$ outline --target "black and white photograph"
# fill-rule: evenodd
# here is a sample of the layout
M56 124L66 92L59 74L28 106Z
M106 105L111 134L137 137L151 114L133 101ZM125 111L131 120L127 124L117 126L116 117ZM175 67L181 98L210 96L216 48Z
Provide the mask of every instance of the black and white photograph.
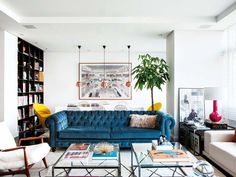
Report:
M80 63L79 66L79 79L81 83L80 82L79 95L80 99L131 99L131 88L132 87L128 86L127 82L131 82L131 64L125 63L105 63L107 64L99 63Z
M179 88L179 110L180 122L186 122L190 121L199 122L203 120L204 120L204 89L202 88Z

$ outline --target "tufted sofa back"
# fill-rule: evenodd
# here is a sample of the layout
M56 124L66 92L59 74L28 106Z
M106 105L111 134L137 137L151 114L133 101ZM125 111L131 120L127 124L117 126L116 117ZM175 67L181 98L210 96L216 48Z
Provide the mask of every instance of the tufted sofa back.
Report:
M108 128L119 127L125 127L129 126L130 114L153 114L158 116L157 127L157 128L161 125L162 117L161 112L155 111L156 112L148 111L66 111L67 114L68 126L80 126L99 127L104 127Z

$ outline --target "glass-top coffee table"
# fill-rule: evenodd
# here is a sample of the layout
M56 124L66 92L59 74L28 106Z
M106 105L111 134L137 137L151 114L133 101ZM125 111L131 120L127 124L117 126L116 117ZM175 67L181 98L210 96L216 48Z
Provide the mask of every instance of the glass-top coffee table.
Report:
M142 175L142 171L145 170L145 174L149 173L148 174L147 176L151 177L152 176L176 176L174 175L181 176L191 176L191 174L188 174L193 172L192 169L193 164L198 160L195 156L188 151L179 143L173 143L174 147L174 149L181 149L185 151L189 157L190 157L188 162L153 162L147 151L152 150L152 143L132 143L131 152L131 168L134 176L137 177L135 176L141 177Z
M89 156L85 159L79 160L81 159L68 159L64 158L66 153L68 152L70 147L64 152L52 167L52 177L60 176L62 172L67 174L65 175L68 176L72 169L80 169L82 170L78 170L78 174L75 175L77 176L98 176L96 170L103 170L105 174L101 176L109 176L116 177L121 176L121 169L120 152L119 145L117 144L112 144L114 145L114 149L117 150L118 154L117 160L112 160L108 159L104 160L93 160L92 157L95 144L91 144L89 150ZM57 174L56 174L55 170L57 169L61 169L63 171ZM113 173L117 172L116 173L116 174Z

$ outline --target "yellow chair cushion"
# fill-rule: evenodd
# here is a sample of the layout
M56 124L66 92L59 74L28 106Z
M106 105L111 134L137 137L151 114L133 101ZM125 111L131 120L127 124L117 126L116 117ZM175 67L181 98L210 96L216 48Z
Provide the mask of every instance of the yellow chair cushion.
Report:
M159 111L162 107L162 103L160 102L158 102L154 104L154 109L155 111ZM152 111L152 105L146 110L148 111Z
M34 102L33 107L35 111L37 116L38 116L40 124L44 127L46 127L45 125L45 121L50 115L51 117L51 112L45 105L37 103L35 103Z

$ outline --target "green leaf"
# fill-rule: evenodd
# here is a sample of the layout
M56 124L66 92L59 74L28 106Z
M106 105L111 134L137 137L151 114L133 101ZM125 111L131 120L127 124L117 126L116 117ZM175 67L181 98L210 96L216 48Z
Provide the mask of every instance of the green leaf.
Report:
M170 80L169 73L169 67L164 59L156 57L153 57L149 54L144 54L146 55L139 55L138 60L140 62L137 66L133 68L131 74L134 75L134 79L136 80L135 87L136 89L143 90L144 88L149 89L156 87L161 90L162 90L162 86L166 84L166 82Z

